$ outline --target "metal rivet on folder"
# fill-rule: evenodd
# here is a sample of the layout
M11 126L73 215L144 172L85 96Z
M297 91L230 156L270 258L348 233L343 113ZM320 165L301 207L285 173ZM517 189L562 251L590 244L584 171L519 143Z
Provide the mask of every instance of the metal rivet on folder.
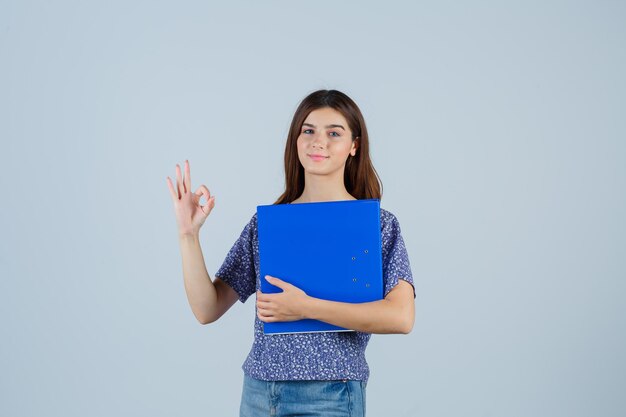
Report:
M366 249L365 248L364 253L368 253L368 250Z
M366 287L370 287L370 284L368 283L366 283Z
M355 260L357 258L353 256L352 259L353 260Z
M357 282L357 278L353 278L353 282Z

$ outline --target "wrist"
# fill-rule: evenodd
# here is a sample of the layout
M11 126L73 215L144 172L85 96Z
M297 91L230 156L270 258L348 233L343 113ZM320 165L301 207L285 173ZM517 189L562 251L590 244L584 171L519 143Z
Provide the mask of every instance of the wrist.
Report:
M179 241L184 242L198 242L199 240L199 233L189 232L187 233L180 233L179 236Z
M318 300L313 297L307 295L303 301L302 304L302 315L304 319L315 319L315 315L316 301Z

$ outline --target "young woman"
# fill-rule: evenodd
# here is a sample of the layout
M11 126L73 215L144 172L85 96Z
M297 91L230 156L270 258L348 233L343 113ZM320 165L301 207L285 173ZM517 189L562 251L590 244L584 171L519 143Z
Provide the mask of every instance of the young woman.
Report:
M185 288L192 311L201 324L216 322L237 300L245 302L251 294L256 294L256 315L254 325L254 341L250 352L243 365L244 381L239 416L278 416L301 415L338 416L365 416L365 393L369 370L364 354L371 333L409 333L413 327L415 293L409 260L397 218L384 208L380 210L384 289L384 300L355 304L315 299L290 283L287 278L260 277L256 212L246 225L212 281L207 273L199 243L199 230L215 205L215 198L203 184L192 194L189 163L185 161L185 176L181 179L181 168L176 164L176 188L168 177L167 181L174 203L180 238ZM345 94L336 90L319 90L308 95L297 108L289 130L284 157L286 180L286 189L274 204L296 204L314 202L381 198L381 184L370 160L368 136L363 116L355 103ZM304 318L312 318L350 329L355 332L334 332L264 335L263 322L300 320ZM284 290L274 294L265 294L259 291L261 278ZM323 228L325 219L311 219L311 229ZM208 201L203 207L199 203L202 195ZM319 260L323 263L323 250Z

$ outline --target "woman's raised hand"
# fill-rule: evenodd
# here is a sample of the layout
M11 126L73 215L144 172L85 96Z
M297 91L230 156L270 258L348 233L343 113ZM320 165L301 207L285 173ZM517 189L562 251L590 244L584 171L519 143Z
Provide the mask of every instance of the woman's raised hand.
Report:
M193 194L191 191L191 184L189 163L186 159L185 164L185 174L182 179L180 166L176 163L176 188L174 188L171 179L167 176L167 181L174 204L177 223L179 231L179 235L199 234L199 230L215 205L215 196L211 196L209 190L205 185L201 185ZM203 207L199 203L202 196L206 198L207 202Z

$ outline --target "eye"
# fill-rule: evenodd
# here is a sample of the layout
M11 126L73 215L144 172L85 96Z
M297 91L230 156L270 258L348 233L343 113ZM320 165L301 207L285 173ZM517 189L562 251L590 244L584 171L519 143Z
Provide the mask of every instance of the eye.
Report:
M336 136L334 137L340 137L340 135L336 132L333 131L329 133L332 134L330 135L335 134Z
M303 133L312 132L312 129L305 129L303 132Z

